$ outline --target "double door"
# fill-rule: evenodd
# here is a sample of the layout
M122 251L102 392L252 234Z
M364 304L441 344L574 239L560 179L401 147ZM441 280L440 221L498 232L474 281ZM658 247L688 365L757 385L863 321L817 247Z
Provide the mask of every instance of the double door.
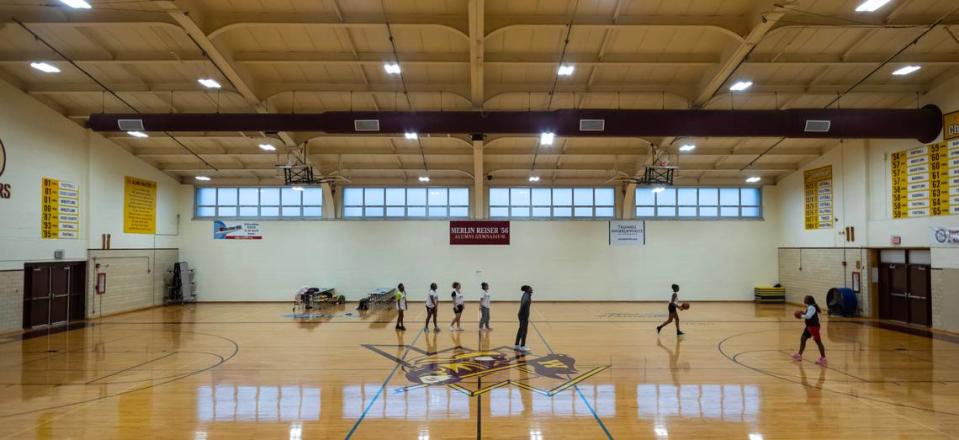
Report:
M880 318L927 326L931 326L931 287L930 266L922 264L894 263L881 263L879 268L880 272L879 309Z
M64 324L70 321L81 320L85 318L85 263L34 263L25 265L25 280L23 316L23 327L27 329Z

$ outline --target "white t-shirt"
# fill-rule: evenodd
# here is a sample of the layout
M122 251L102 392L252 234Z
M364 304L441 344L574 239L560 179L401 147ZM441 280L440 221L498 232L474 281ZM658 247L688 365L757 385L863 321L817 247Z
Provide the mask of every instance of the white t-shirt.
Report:
M489 308L490 306L490 295L488 291L484 290L481 294L480 302L480 306L484 308Z
M427 295L426 302L426 307L431 309L436 307L438 303L439 298L438 297L435 290L430 290Z
M463 306L464 304L464 295L459 291L454 291L453 293L453 297L454 305L459 306Z

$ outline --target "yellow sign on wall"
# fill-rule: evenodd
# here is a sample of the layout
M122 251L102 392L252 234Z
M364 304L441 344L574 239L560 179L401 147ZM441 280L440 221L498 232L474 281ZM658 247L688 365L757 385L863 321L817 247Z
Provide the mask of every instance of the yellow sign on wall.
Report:
M42 181L41 196L41 239L79 239L79 226L80 212L79 189L75 183L44 177Z
M156 234L156 213L157 183L149 180L126 176L124 188L124 232L138 234Z
M959 214L959 139L954 139L947 142L928 145L910 150L895 152L891 156L892 218L910 218Z
M832 167L827 166L804 171L805 230L821 229L829 229L833 227L833 200Z
M943 116L943 139L947 141L959 138L959 111L947 114Z

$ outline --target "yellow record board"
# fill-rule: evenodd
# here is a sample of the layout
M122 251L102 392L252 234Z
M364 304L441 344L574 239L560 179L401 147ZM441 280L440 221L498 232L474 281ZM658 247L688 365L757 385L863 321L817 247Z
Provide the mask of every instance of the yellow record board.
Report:
M827 166L804 171L805 230L819 229L829 229L833 227L833 200L832 167Z
M959 111L947 114L943 116L943 139L947 141L959 138Z
M149 180L126 176L124 186L124 233L155 234L156 230L156 213L157 183Z
M46 239L78 239L80 232L79 224L80 214L79 187L74 183L45 177L42 179L41 198L41 238Z
M959 215L959 139L954 139L947 142L928 145L908 150L893 153L891 157L892 213L893 218L910 218L945 215Z

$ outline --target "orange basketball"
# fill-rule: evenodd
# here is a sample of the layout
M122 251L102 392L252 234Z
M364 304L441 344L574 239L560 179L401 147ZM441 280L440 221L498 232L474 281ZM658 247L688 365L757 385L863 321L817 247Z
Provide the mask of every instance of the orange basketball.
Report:
M681 308L684 310L688 310L690 307L689 303L682 303Z
M797 319L802 319L803 315L804 317L804 312L800 310L796 310L794 313L794 317Z

